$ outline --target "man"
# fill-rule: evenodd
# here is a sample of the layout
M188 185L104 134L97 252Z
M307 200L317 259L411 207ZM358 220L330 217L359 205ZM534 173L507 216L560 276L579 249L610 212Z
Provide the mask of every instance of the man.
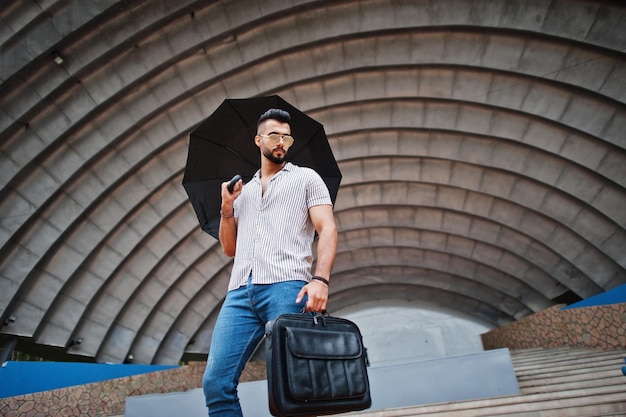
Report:
M328 282L336 254L337 234L329 192L320 176L310 168L299 167L284 160L294 140L291 136L290 114L282 110L272 108L260 116L254 141L260 151L261 168L245 186L239 180L230 194L226 182L222 184L221 218L219 236L224 254L235 257L227 294L214 328L203 385L210 416L234 417L242 415L237 393L237 385L242 371L264 333L265 323L285 313L326 310L328 296ZM315 272L311 275L312 259L312 244L316 231L319 236Z

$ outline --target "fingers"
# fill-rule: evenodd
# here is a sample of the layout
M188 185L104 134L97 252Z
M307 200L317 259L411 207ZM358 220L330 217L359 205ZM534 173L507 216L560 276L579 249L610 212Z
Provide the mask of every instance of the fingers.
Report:
M300 301L306 292L308 296L307 302L304 310L307 312L321 312L327 309L326 308L328 297L328 288L325 284L313 281L303 287L298 296Z
M300 303L302 300L307 291L306 290L306 286L304 286L300 291L298 294L295 303L296 301L296 304Z
M234 186L232 193L228 190L229 182L223 182L221 185L221 193L222 201L229 203L232 203L241 193L243 185L243 181L239 179Z
M229 183L227 182L223 182L221 185L221 195L223 200L228 197L229 193L227 188Z

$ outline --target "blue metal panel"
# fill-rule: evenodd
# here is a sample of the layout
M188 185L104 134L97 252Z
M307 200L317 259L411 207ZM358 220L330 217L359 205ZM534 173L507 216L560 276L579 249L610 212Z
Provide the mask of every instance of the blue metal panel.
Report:
M134 375L174 368L178 366L115 364L102 364L71 362L18 362L10 361L2 364L0 368L0 398L4 398L19 395L67 387Z

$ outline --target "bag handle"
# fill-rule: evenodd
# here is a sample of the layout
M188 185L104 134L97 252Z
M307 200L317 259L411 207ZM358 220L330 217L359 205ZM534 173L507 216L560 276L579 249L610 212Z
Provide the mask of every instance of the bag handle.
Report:
M326 309L321 311L323 312L309 312L312 316L315 325L319 324L318 323L318 318L322 318L322 323L325 327L326 323L326 318L330 316ZM305 307L303 307L301 311L301 314L306 314Z

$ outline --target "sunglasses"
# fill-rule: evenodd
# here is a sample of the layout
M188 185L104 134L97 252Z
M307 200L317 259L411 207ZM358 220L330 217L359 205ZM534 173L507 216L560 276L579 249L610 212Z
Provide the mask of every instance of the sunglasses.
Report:
M264 135L260 134L259 136L266 138L268 138L271 144L273 145L278 144L282 138L283 142L284 146L288 147L292 146L294 142L294 138L290 135L282 135L274 133L268 135Z

